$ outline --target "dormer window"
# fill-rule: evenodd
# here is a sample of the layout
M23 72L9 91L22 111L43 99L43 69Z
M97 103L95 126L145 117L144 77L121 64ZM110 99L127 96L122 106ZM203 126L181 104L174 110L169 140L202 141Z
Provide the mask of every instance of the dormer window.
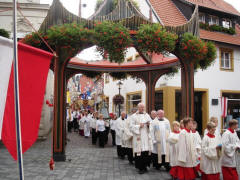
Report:
M203 13L199 13L199 22L205 23L205 14Z
M215 16L210 15L209 18L209 25L219 25L219 18Z
M227 19L223 19L222 24L224 28L228 28L228 30L231 26L232 28L232 24L231 20Z

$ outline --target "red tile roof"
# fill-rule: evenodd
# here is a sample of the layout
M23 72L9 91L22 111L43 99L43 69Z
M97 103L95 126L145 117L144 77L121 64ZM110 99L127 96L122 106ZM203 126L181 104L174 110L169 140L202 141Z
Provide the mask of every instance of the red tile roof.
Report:
M223 0L184 0L189 2L191 2L189 3L200 5L198 6L206 7L212 9L213 9L224 12L237 15L240 16L240 12L239 12L231 5ZM236 3L240 4L239 0L236 0Z
M152 5L152 6L162 21L165 27L166 26L178 26L186 23L187 21L183 14L181 12L174 4L171 0L150 0L150 2Z
M231 35L223 33L218 32L214 32L203 30L201 28L200 33L200 38L203 39L211 40L219 42L223 42L226 43L240 46L240 26L238 25L236 25L236 33L235 35Z

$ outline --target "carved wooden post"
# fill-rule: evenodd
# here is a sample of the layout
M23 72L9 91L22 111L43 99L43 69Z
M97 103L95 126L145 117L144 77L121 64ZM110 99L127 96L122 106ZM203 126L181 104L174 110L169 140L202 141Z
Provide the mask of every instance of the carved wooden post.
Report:
M181 84L182 102L182 118L187 117L189 117L194 118L194 64L192 63L188 63L181 61Z
M65 79L64 70L65 70L64 63L60 58L56 58L55 60L54 75L54 113L53 134L53 159L56 161L64 161L66 160L65 151L65 142L66 124L64 119L65 115L65 91L66 83Z

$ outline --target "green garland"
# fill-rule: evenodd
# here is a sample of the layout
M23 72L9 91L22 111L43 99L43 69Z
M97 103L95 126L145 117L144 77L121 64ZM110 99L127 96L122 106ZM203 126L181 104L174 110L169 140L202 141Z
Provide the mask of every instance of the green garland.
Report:
M129 33L129 30L120 23L115 23L107 21L103 22L98 22L95 26L94 31L95 29L95 42L98 46L98 50L102 55L105 59L106 54L108 54L109 61L112 62L116 62L120 63L124 61L125 55L128 47L132 46L132 41L131 37Z
M96 78L101 76L102 74L102 72L88 71L84 71L80 73L82 73L82 74L89 78Z
M138 50L142 52L163 53L161 54L169 53L173 53L183 61L191 62L194 61L195 68L205 69L212 64L216 56L216 48L214 44L210 42L205 42L201 40L189 33L184 34L178 38L178 36L165 30L160 24L142 25L136 33L136 35L131 36L128 29L120 23L115 23L106 21L97 23L96 22L94 29L90 29L84 28L84 25L74 23L55 26L51 28L44 34L40 32L39 33L50 45L58 54L58 55L62 60L69 59L73 57L82 50L95 44L98 50L104 57L108 56L109 61L113 62L122 63L124 60L127 48L133 46L133 39ZM44 50L49 50L39 37L37 33L31 33L21 40L22 42ZM118 79L124 78L127 76L120 73L113 74L110 75Z
M196 37L189 33L185 33L179 38L179 42L177 46L176 47L174 54L176 54L182 61L186 61L188 63L192 63L193 61L195 69L199 68L204 69L205 69L211 65L215 59L216 57L216 49L215 45L211 42L205 42Z
M137 44L138 49L143 52L150 52L160 54L160 53L165 54L173 51L175 48L178 36L177 35L166 31L165 27L164 29L160 24L155 24L149 25L151 24L147 24L145 25L141 25L138 31L136 36Z
M4 29L0 29L0 36L4 37L9 38L10 36L8 32L9 31L7 31Z
M118 80L122 80L127 78L127 73L123 72L110 72L110 74L109 72L110 76Z

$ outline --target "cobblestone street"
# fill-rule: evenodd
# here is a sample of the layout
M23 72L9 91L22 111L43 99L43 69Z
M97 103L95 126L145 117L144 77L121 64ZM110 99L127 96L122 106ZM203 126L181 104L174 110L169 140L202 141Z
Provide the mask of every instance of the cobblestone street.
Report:
M148 180L171 179L171 178L163 169L159 171L151 168L147 174L139 175L133 165L129 165L127 160L118 160L116 153L116 149L108 145L103 149L91 145L91 139L81 137L76 133L70 133L68 136L69 140L66 151L67 158L67 162L55 162L55 167L54 171L50 171L48 165L50 158L51 143L50 138L45 141L37 141L24 155L24 171L26 180L52 180L56 179L67 180L139 180ZM0 146L0 180L13 180L18 179L18 172L17 165L7 151L2 143ZM111 139L109 139L109 144L111 143Z
M37 141L24 155L24 171L26 180L55 180L53 179L73 180L77 179L82 180L136 180L144 180L170 179L170 176L164 170L158 171L150 169L148 173L143 175L139 175L133 165L129 165L127 160L118 160L116 153L116 148L108 145L103 149L91 145L91 139L89 138L80 137L77 133L70 133L68 136L69 140L66 151L67 158L67 162L55 162L55 170L50 172L48 163L50 159L51 145L50 139L45 141ZM0 180L9 180L18 179L18 172L17 165L7 151L2 143L0 146ZM109 139L109 144L111 144L111 139Z

